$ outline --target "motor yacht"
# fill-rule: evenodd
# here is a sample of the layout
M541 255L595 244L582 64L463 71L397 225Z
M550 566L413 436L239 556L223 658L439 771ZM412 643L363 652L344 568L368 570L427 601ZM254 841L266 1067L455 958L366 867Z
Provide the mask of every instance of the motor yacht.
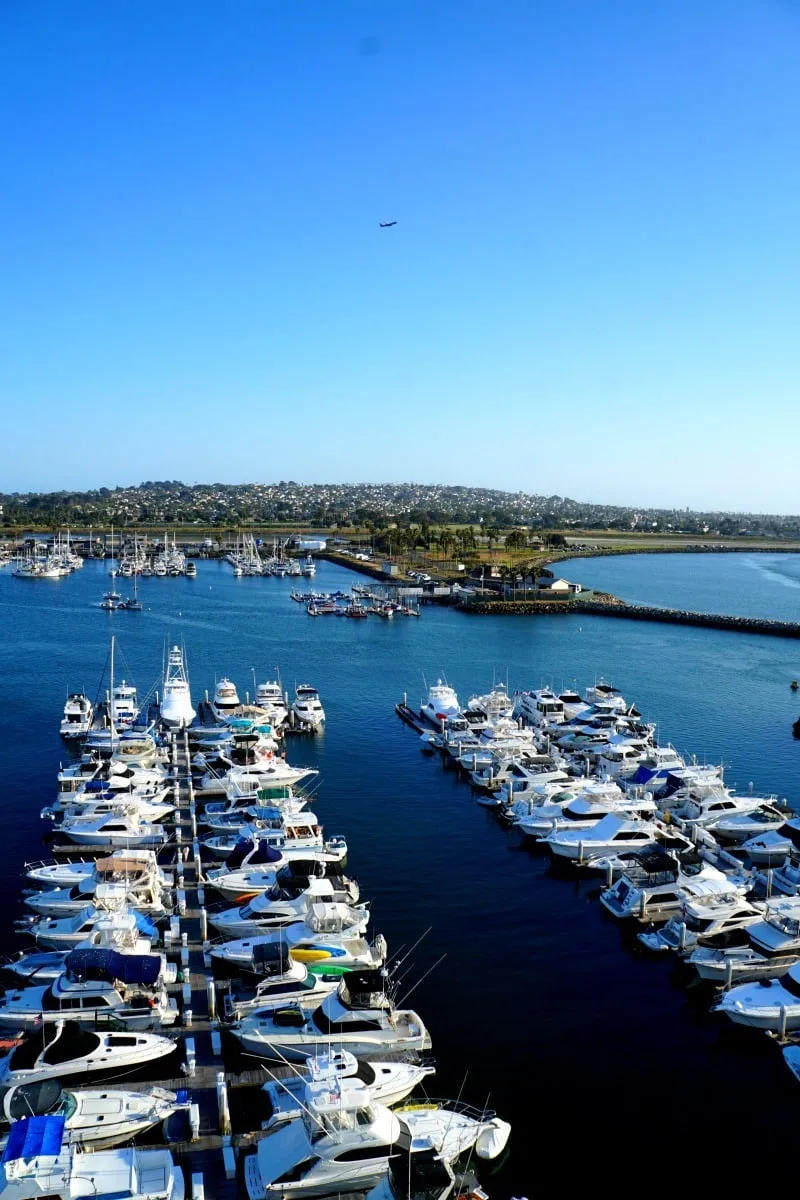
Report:
M748 886L745 882L734 883L722 870L697 858L690 864L681 863L677 858L659 851L636 856L638 869L632 865L608 888L600 893L600 902L611 915L620 919L633 919L643 922L659 922L681 913L687 900L708 896L743 896Z
M176 980L176 968L167 965L163 955L155 954L142 955L124 954L100 948L74 949L67 957L62 974L49 984L6 991L0 1002L0 1028L23 1031L45 1023L71 1018L86 1023L111 1016L129 1029L161 1028L174 1024L178 1016L177 1002L166 994L165 984Z
M108 1030L85 1030L76 1021L60 1021L53 1023L45 1023L26 1035L0 1062L0 1088L47 1079L78 1076L86 1077L111 1072L118 1074L172 1054L176 1049L177 1043L165 1036L151 1033Z
M680 807L674 809L675 815L700 827L713 828L721 819L750 814L764 804L764 798L753 796L737 797L726 788L717 788L698 798L691 797Z
M282 690L280 681L267 681L258 685L256 689L255 703L266 710L273 725L278 729L288 718L288 708Z
M249 1014L287 1004L296 1004L308 1008L316 1007L326 995L338 986L345 969L331 970L327 973L311 970L307 964L295 961L286 946L256 941L249 960L236 965L236 981L231 981L223 997L222 1007L226 1021L236 1021ZM244 972L258 979L254 986L249 987L238 981Z
M7 1200L27 1200L47 1196L49 1200L75 1200L79 1197L97 1196L117 1200L183 1200L185 1194L183 1174L167 1149L142 1149L138 1147L85 1151L65 1140L66 1124L64 1115L26 1117L12 1125L0 1167L0 1194Z
M149 955L157 941L158 931L145 915L137 912L123 911L109 913L98 919L84 931L86 935L77 942L70 942L61 949L45 951L41 950L28 951L6 958L2 963L3 969L21 978L38 983L53 981L64 971L66 959L72 949L93 947L114 950L123 954Z
M564 701L549 688L536 689L538 690L516 692L513 699L513 716L521 719L527 724L536 728L551 724L561 724L568 720ZM587 712L589 706L585 705Z
M435 1073L435 1067L429 1062L404 1061L383 1062L359 1060L347 1050L333 1050L307 1060L302 1070L286 1079L272 1078L261 1087L270 1102L271 1114L262 1127L269 1129L303 1115L305 1089L309 1084L318 1081L345 1079L357 1080L363 1087L368 1088L371 1102L391 1107L402 1102L425 1079Z
M111 811L99 816L76 816L61 826L59 832L69 841L79 846L120 849L163 845L167 840L167 832L163 826L143 819L135 812L128 811L118 812Z
M150 919L142 914L129 912L125 907L126 898L124 885L101 885L103 889L96 894L96 903L87 906L78 913L58 919L38 916L19 921L18 927L21 931L30 934L44 949L69 950L84 941L97 929L129 928L131 919L136 927L143 931L156 931Z
M661 930L639 933L636 938L649 950L657 952L671 951L683 954L690 953L696 946L709 945L715 948L746 944L747 939L747 927L761 920L765 906L752 904L739 895L711 895L685 901L683 916L673 916Z
M650 798L627 796L623 793L615 794L616 784L583 785L577 796L565 787L564 791L555 793L549 801L540 805L532 805L526 813L522 808L516 810L514 825L523 835L543 840L554 834L589 830L605 817L616 816L624 819L651 818L655 815L655 802ZM633 845L632 849L641 848Z
M357 897L357 886L351 887L345 876L337 878L309 878L307 887L303 889L284 889L278 885L256 896L245 905L209 913L209 922L224 938L237 938L259 935L303 920L317 903L352 905L354 890ZM354 912L363 910L350 909Z
M296 687L292 710L298 721L314 729L319 729L325 722L326 716L316 688L306 684L301 684Z
M179 646L174 645L169 653L163 684L160 708L161 719L168 725L174 727L184 727L190 725L196 715L196 711L192 705L184 653Z
M173 875L159 867L155 853L146 849L124 849L104 858L81 861L65 861L51 860L25 864L26 878L43 887L52 889L72 886L90 877L96 878L98 882L131 882L142 876L156 879L164 887L172 887Z
M737 843L771 832L778 832L784 824L789 814L772 804L762 804L748 812L725 815L705 826L717 839Z
M48 917L63 917L83 911L86 906L98 902L98 888L102 897L102 889L110 883L115 887L124 887L124 903L140 912L157 917L167 916L172 910L172 893L163 887L159 877L148 870L120 878L116 872L109 880L104 873L89 874L71 886L49 889L25 895L24 905L38 915Z
M83 739L88 733L94 718L94 708L91 702L83 692L70 693L65 703L62 721L60 727L60 735L67 740Z
M65 1089L55 1078L14 1086L4 1091L0 1100L0 1115L10 1124L31 1116L60 1116L64 1118L66 1134L72 1144L96 1149L127 1141L166 1120L188 1102L181 1095L153 1085L142 1091L107 1089Z
M298 871L310 876L339 875L344 855L337 852L324 851L287 853L286 848L276 848L266 837L253 840L244 840L238 844L222 869L206 871L207 883L217 891L223 899L236 903L241 903L276 886L278 872L293 862Z
M701 946L694 950L687 960L696 970L700 978L721 985L730 986L732 982L739 982L780 977L800 961L800 899L769 900L763 919L747 926L747 945L718 949Z
M230 970L251 970L266 958L286 953L294 961L306 965L312 974L346 974L354 970L382 968L388 951L383 935L377 935L370 944L361 936L352 936L333 929L315 931L310 927L314 921L297 924L284 930L254 937L211 944L210 953L217 964Z
M212 712L217 721L224 722L230 717L234 715L236 710L240 707L240 702L235 685L225 676L216 684L214 696L211 705Z
M590 828L558 830L542 840L556 857L568 859L580 863L617 853L650 848L657 845L661 827L652 821L627 819L611 812Z
M468 1110L465 1105L442 1102L406 1106L394 1111L375 1101L368 1086L355 1076L334 1076L329 1070L323 1077L313 1077L304 1087L301 1114L276 1128L260 1141L255 1154L244 1160L244 1180L250 1200L268 1197L314 1197L361 1190L386 1176L395 1147L432 1147L450 1164L475 1146L485 1129L497 1134L499 1123L493 1125L494 1114ZM503 1123L504 1145L511 1128Z
M273 756L245 766L230 768L222 777L207 770L199 780L197 791L204 795L215 794L228 794L233 790L241 797L253 799L266 796L272 792L296 787L302 782L318 775L315 768L290 766L283 758Z
M774 868L782 866L788 862L792 849L793 844L790 838L774 829L749 838L740 844L741 849L755 866Z
M298 1062L326 1050L332 1040L358 1057L409 1051L420 1053L430 1049L430 1036L418 1015L412 1011L397 1010L385 992L386 978L380 970L354 970L343 977L337 991L326 997L318 1008L309 1011L298 1006L289 1006L247 1017L232 1027L232 1031L246 1051L268 1058Z
M420 715L428 720L439 730L443 721L460 714L460 705L455 691L440 679L429 688L427 698L421 702Z
M741 984L726 991L711 1011L722 1013L736 1024L780 1034L790 1031L800 1030L800 962L778 979L772 978L761 978L758 982Z

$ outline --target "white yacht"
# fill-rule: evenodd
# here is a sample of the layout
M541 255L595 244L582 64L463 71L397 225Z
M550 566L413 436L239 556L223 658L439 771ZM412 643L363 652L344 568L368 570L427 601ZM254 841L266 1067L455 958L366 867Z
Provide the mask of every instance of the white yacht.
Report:
M123 954L149 955L157 938L157 930L144 915L134 912L125 911L110 913L95 921L84 931L85 935L78 942L71 942L59 949L25 951L3 962L3 968L18 977L37 983L55 980L63 972L68 954L75 948L99 948L112 949Z
M800 962L800 902L797 898L770 900L763 920L747 925L748 945L718 949L702 946L694 950L687 961L695 968L700 978L720 985L780 977Z
M528 813L515 808L514 824L524 835L544 840L555 834L590 830L601 820L612 815L623 819L650 818L656 813L653 799L640 797L631 797L614 793L615 783L584 784L577 797L566 788L551 796L547 802L531 806ZM633 844L630 849L642 848Z
M301 684L295 688L295 697L292 705L292 709L297 719L302 723L310 726L314 729L320 728L325 721L326 717L317 689L311 685Z
M72 862L53 860L27 863L25 869L26 877L33 882L46 888L70 887L89 877L96 877L99 882L115 882L126 881L144 874L156 877L165 888L173 884L173 876L159 867L154 851L145 849L130 850L122 850L104 859Z
M196 711L192 706L188 676L183 650L175 644L170 651L163 686L160 709L161 718L167 725L182 727L190 725L196 715Z
M91 727L94 716L94 709L92 703L83 692L70 693L65 703L62 721L60 727L60 734L63 738L71 740L86 737Z
M12 1125L0 1167L0 1194L6 1200L32 1200L45 1196L50 1200L76 1200L80 1197L96 1196L126 1200L184 1200L185 1191L182 1171L175 1163L169 1150L132 1148L85 1151L64 1140L65 1126L64 1116L26 1117Z
M661 829L654 822L642 820L627 820L622 816L611 812L590 828L576 829L561 829L542 839L555 856L579 862L588 862L605 856L649 848L657 845Z
M315 931L312 927L316 923L313 919L282 931L249 938L211 944L210 953L219 965L238 970L247 969L271 956L286 954L293 961L306 965L313 974L343 974L355 970L378 970L384 965L387 951L386 940L380 934L370 944L361 936L353 936L331 929Z
M245 905L209 913L209 923L225 938L238 938L254 936L303 921L316 904L340 904L346 906L352 905L354 889L344 875L337 878L310 878L305 889L284 889L277 885L267 891L256 896ZM348 909L355 916L362 909Z
M31 1116L60 1116L64 1118L64 1130L73 1144L86 1145L93 1149L125 1142L166 1120L184 1104L176 1093L154 1086L142 1091L107 1089L65 1089L55 1078L8 1088L0 1099L2 1117L10 1124Z
M7 991L0 1001L0 1028L23 1031L50 1022L72 1018L85 1022L112 1016L130 1029L160 1028L174 1024L178 1016L177 1002L166 994L165 983L175 981L177 973L160 954L133 955L100 948L74 949L68 956L62 974L49 984Z
M110 813L97 816L78 816L61 826L61 831L68 840L79 846L120 849L163 845L167 839L167 833L162 825L148 822L134 812Z
M439 678L436 683L430 686L427 698L421 702L420 714L431 722L437 729L441 728L442 722L460 714L460 706L456 692Z
M761 979L754 983L746 983L732 988L724 994L712 1011L722 1013L735 1023L775 1033L800 1030L800 964L796 964L779 979Z
M763 915L763 904L757 907L736 894L706 896L686 901L682 915L671 918L663 928L656 931L638 933L637 938L649 950L659 952L671 951L686 954L699 945L709 945L716 948L745 943L747 939L747 927L760 920Z
M235 685L225 676L216 684L214 696L211 706L211 710L218 721L224 722L234 715L235 711L240 707L240 700Z
M279 728L288 718L288 710L280 681L276 680L258 684L256 689L255 704L268 712L271 723L275 728Z
M613 885L600 893L600 902L611 915L620 919L634 919L641 922L665 921L674 915L681 913L687 900L707 896L743 896L747 886L746 882L735 883L721 870L701 860L688 869L669 855L656 853L641 856L639 870L629 867Z
M173 1053L177 1044L166 1036L143 1032L85 1030L75 1021L59 1021L42 1025L29 1034L0 1061L0 1088L47 1079L78 1076L86 1077L109 1072L120 1074Z
M113 688L112 697L113 721L115 727L118 731L132 726L139 714L137 690L134 686L129 684L123 679L121 683Z
M260 1140L255 1154L244 1160L244 1181L250 1199L324 1196L362 1190L386 1176L395 1146L434 1148L445 1161L451 1163L475 1147L485 1130L496 1136L483 1144L492 1146L494 1156L502 1151L511 1128L490 1114L468 1109L466 1105L443 1102L404 1106L394 1111L377 1101L363 1080L351 1075L338 1075L329 1070L305 1083L301 1113Z
M430 1049L431 1039L420 1017L413 1011L396 1009L385 992L386 978L380 970L355 970L344 976L336 992L324 998L320 1006L310 1011L292 1006L246 1017L231 1029L246 1051L267 1058L300 1062L327 1049L332 1040L358 1057L409 1051L420 1053Z
M304 1104L304 1093L308 1084L318 1081L345 1079L354 1079L369 1090L371 1101L390 1107L400 1103L427 1077L435 1073L433 1064L422 1062L372 1062L360 1061L348 1051L332 1050L306 1062L304 1069L286 1079L272 1079L261 1087L268 1098L272 1112L263 1127L270 1128L302 1116Z

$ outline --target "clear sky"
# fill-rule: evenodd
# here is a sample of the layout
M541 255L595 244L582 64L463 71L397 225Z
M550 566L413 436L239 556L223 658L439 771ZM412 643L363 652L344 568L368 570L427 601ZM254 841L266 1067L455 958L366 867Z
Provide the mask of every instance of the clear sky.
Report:
M0 2L0 490L45 490L135 483L145 479L354 481L409 480L506 487L613 503L799 512L800 250L800 4L795 0L8 0Z

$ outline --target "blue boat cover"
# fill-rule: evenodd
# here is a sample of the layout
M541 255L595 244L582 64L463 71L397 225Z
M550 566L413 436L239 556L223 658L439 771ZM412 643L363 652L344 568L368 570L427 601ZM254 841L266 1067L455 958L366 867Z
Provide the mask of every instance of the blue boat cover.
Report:
M88 792L95 792L102 791L107 785L105 781L96 780L89 780L84 786L84 790Z
M640 765L637 769L634 775L630 778L629 782L635 784L645 784L659 774L659 770Z
M39 1116L22 1119L12 1124L2 1159L3 1163L21 1159L30 1159L39 1156L57 1156L61 1150L63 1139L66 1117L62 1115Z
M251 839L239 839L236 843L233 850L226 863L226 870L232 870L238 868L251 853L251 851L255 851L249 859L249 863L254 864L274 863L283 859L281 853L262 839L257 844Z
M100 947L78 948L69 953L65 966L71 977L81 980L97 979L116 980L127 983L147 985L153 985L158 979L161 969L161 959L159 955L128 955Z
M152 938L157 936L158 931L156 925L145 915L135 910L133 913L136 926L139 931Z

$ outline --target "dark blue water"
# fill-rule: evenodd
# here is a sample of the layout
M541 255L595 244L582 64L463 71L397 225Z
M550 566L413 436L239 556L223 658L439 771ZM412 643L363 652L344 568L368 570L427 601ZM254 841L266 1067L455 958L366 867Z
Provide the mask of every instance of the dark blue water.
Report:
M386 933L392 953L434 926L415 954L407 988L444 952L448 957L409 998L430 1026L439 1072L433 1091L495 1106L514 1125L510 1158L487 1184L494 1200L535 1193L547 1148L578 1143L587 1168L594 1154L613 1171L661 1160L711 1170L718 1157L705 1160L703 1146L729 1145L730 1095L746 1096L747 1154L762 1162L793 1132L800 1099L775 1047L760 1035L738 1036L707 1014L707 997L685 988L673 962L640 957L596 902L596 884L551 875L547 858L527 850L472 801L466 785L419 752L417 740L392 711L404 692L416 704L427 680L444 673L463 699L507 676L510 686L585 685L600 677L613 681L659 725L660 739L712 762L727 762L729 781L771 790L800 803L800 746L790 735L799 708L787 685L800 671L797 647L780 639L603 619L468 617L446 609L426 609L420 619L357 622L309 616L289 598L291 580L234 579L227 564L199 563L197 579L144 579L139 590L146 612L108 614L90 606L109 583L104 565L93 563L63 581L22 582L0 572L0 699L5 852L0 863L0 898L9 921L16 912L20 868L38 850L40 807L53 796L55 767L66 755L56 729L68 689L95 691L113 630L118 636L117 679L124 673L144 691L159 678L164 640L185 639L195 700L223 674L230 674L242 693L280 668L286 687L305 680L319 686L329 720L324 736L290 742L290 759L320 766L322 781L315 807L330 833L347 833L351 869L373 901L373 929ZM689 559L702 578L677 576L683 556L581 561L563 573L634 598L672 604L680 587L697 595L712 591L734 612L738 577L748 604L758 590L765 615L784 616L791 590L781 580L800 560L777 558L765 575L737 556ZM349 587L357 576L324 563L315 582L322 588ZM679 1130L696 1130L684 1152Z

